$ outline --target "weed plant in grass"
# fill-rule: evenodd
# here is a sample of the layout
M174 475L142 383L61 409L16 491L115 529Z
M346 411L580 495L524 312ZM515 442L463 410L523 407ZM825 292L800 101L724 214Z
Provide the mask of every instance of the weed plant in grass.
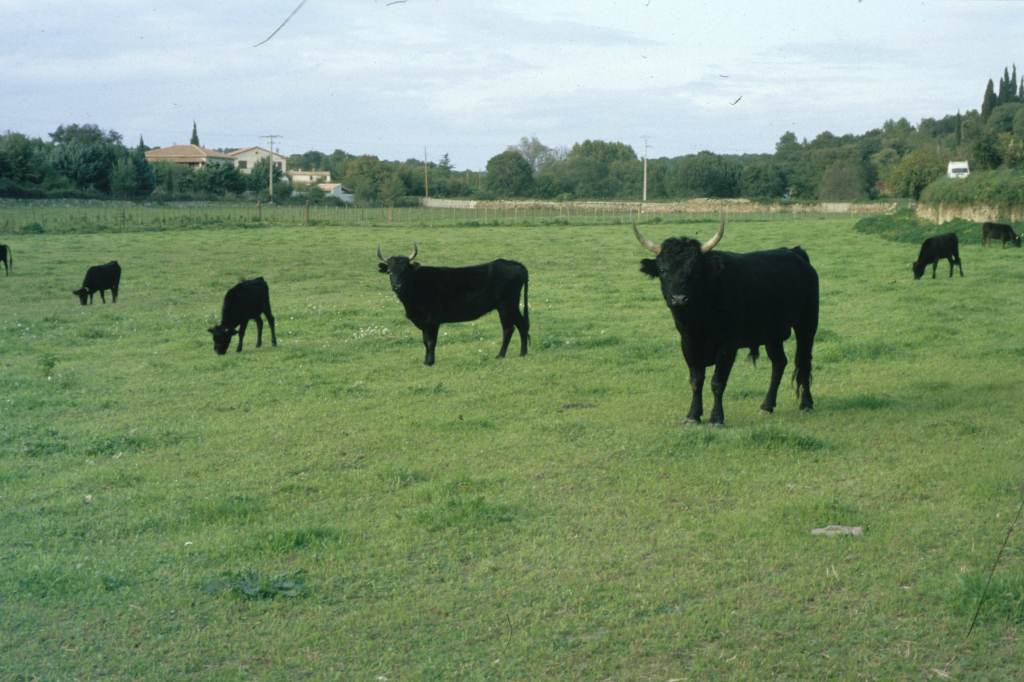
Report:
M11 236L19 271L0 281L0 639L3 678L315 679L910 679L944 667L961 679L1013 679L1024 667L1019 639L1023 536L1013 535L971 640L962 639L1024 482L1020 424L1024 264L1020 252L961 243L966 278L913 281L909 267L917 246L855 231L853 218L731 222L720 249L747 250L802 244L821 276L821 325L815 350L815 412L800 413L791 390L783 391L774 416L758 413L770 367L736 363L726 396L727 427L682 427L689 392L677 334L656 286L637 270L644 253L626 226L345 227ZM417 242L425 265L463 265L505 256L529 267L533 347L527 358L494 359L501 333L496 315L443 327L436 367L423 367L420 337L376 268L376 243L395 253ZM259 274L268 279L280 344L216 357L206 333L230 284ZM117 258L123 269L119 302L82 307L70 293L87 265ZM649 225L647 237L710 236L715 223ZM865 527L861 537L816 537L808 531L832 523Z

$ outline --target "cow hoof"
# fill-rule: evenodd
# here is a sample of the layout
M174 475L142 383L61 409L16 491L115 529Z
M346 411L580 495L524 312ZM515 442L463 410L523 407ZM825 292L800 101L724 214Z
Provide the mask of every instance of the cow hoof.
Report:
M814 411L813 410L813 405L801 405L800 410L806 412Z
M696 418L686 417L683 421L683 425L689 425L700 424L701 422L700 418Z
M761 414L766 415L772 415L774 410L770 408L761 407L760 410Z

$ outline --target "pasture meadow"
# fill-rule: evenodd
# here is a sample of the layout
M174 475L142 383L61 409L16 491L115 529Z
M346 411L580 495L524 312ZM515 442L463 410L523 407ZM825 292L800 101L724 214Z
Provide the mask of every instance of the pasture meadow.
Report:
M682 426L690 395L677 335L656 283L638 273L642 250L626 225L324 226L2 236L15 250L15 272L0 281L0 673L3 679L623 679L1012 679L1024 671L1024 528L1011 536L972 636L964 639L992 564L1021 500L1024 252L961 241L965 278L911 279L917 246L854 231L854 217L731 221L720 248L738 251L802 244L821 278L821 321L814 358L815 412L800 413L787 375L774 416L759 414L771 364L737 361L725 396L726 427ZM501 336L497 315L441 328L435 367L424 367L421 339L376 267L378 241L387 255L409 252L416 241L423 264L471 264L502 256L529 267L531 353L495 360ZM252 324L242 353L214 356L207 327L217 322L223 294L238 278L267 278L280 346L256 348ZM73 294L88 266L113 259L123 266L119 303L81 307ZM645 236L711 235L715 222L646 224ZM831 523L864 527L860 537L813 537L809 530Z

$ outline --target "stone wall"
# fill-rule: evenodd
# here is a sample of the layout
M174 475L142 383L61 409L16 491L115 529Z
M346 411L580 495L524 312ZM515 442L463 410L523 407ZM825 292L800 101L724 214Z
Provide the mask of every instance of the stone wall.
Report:
M962 219L978 223L985 222L1016 222L1024 220L1024 206L1015 206L1008 208L999 208L986 205L950 205L946 204L930 205L918 203L915 210L917 217L939 224L943 224L955 219Z

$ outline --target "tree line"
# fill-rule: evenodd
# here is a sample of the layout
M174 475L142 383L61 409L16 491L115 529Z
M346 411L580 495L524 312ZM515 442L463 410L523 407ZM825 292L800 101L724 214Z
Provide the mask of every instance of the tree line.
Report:
M699 197L844 201L894 197L918 198L926 185L943 176L948 160L969 160L972 171L1024 168L1024 81L1014 67L1005 69L997 85L988 79L979 109L921 120L916 126L902 117L859 135L822 132L809 141L785 131L770 154L719 155L710 151L647 160L647 198L654 201ZM643 161L632 147L620 141L585 140L568 147L549 147L535 137L525 137L488 160L485 173L454 169L447 155L426 164L421 160L389 161L370 155L313 151L288 156L289 168L331 171L332 179L352 190L361 205L390 205L418 202L419 197L639 200L643 192ZM0 196L152 199L265 197L269 160L263 159L248 176L229 165L210 165L197 170L168 163L148 164L142 139L136 147L126 147L119 133L90 124L60 126L46 141L9 131L0 136ZM274 169L275 200L292 193L278 169ZM325 200L322 192L314 188L305 191L304 199ZM194 123L192 141L199 142Z

